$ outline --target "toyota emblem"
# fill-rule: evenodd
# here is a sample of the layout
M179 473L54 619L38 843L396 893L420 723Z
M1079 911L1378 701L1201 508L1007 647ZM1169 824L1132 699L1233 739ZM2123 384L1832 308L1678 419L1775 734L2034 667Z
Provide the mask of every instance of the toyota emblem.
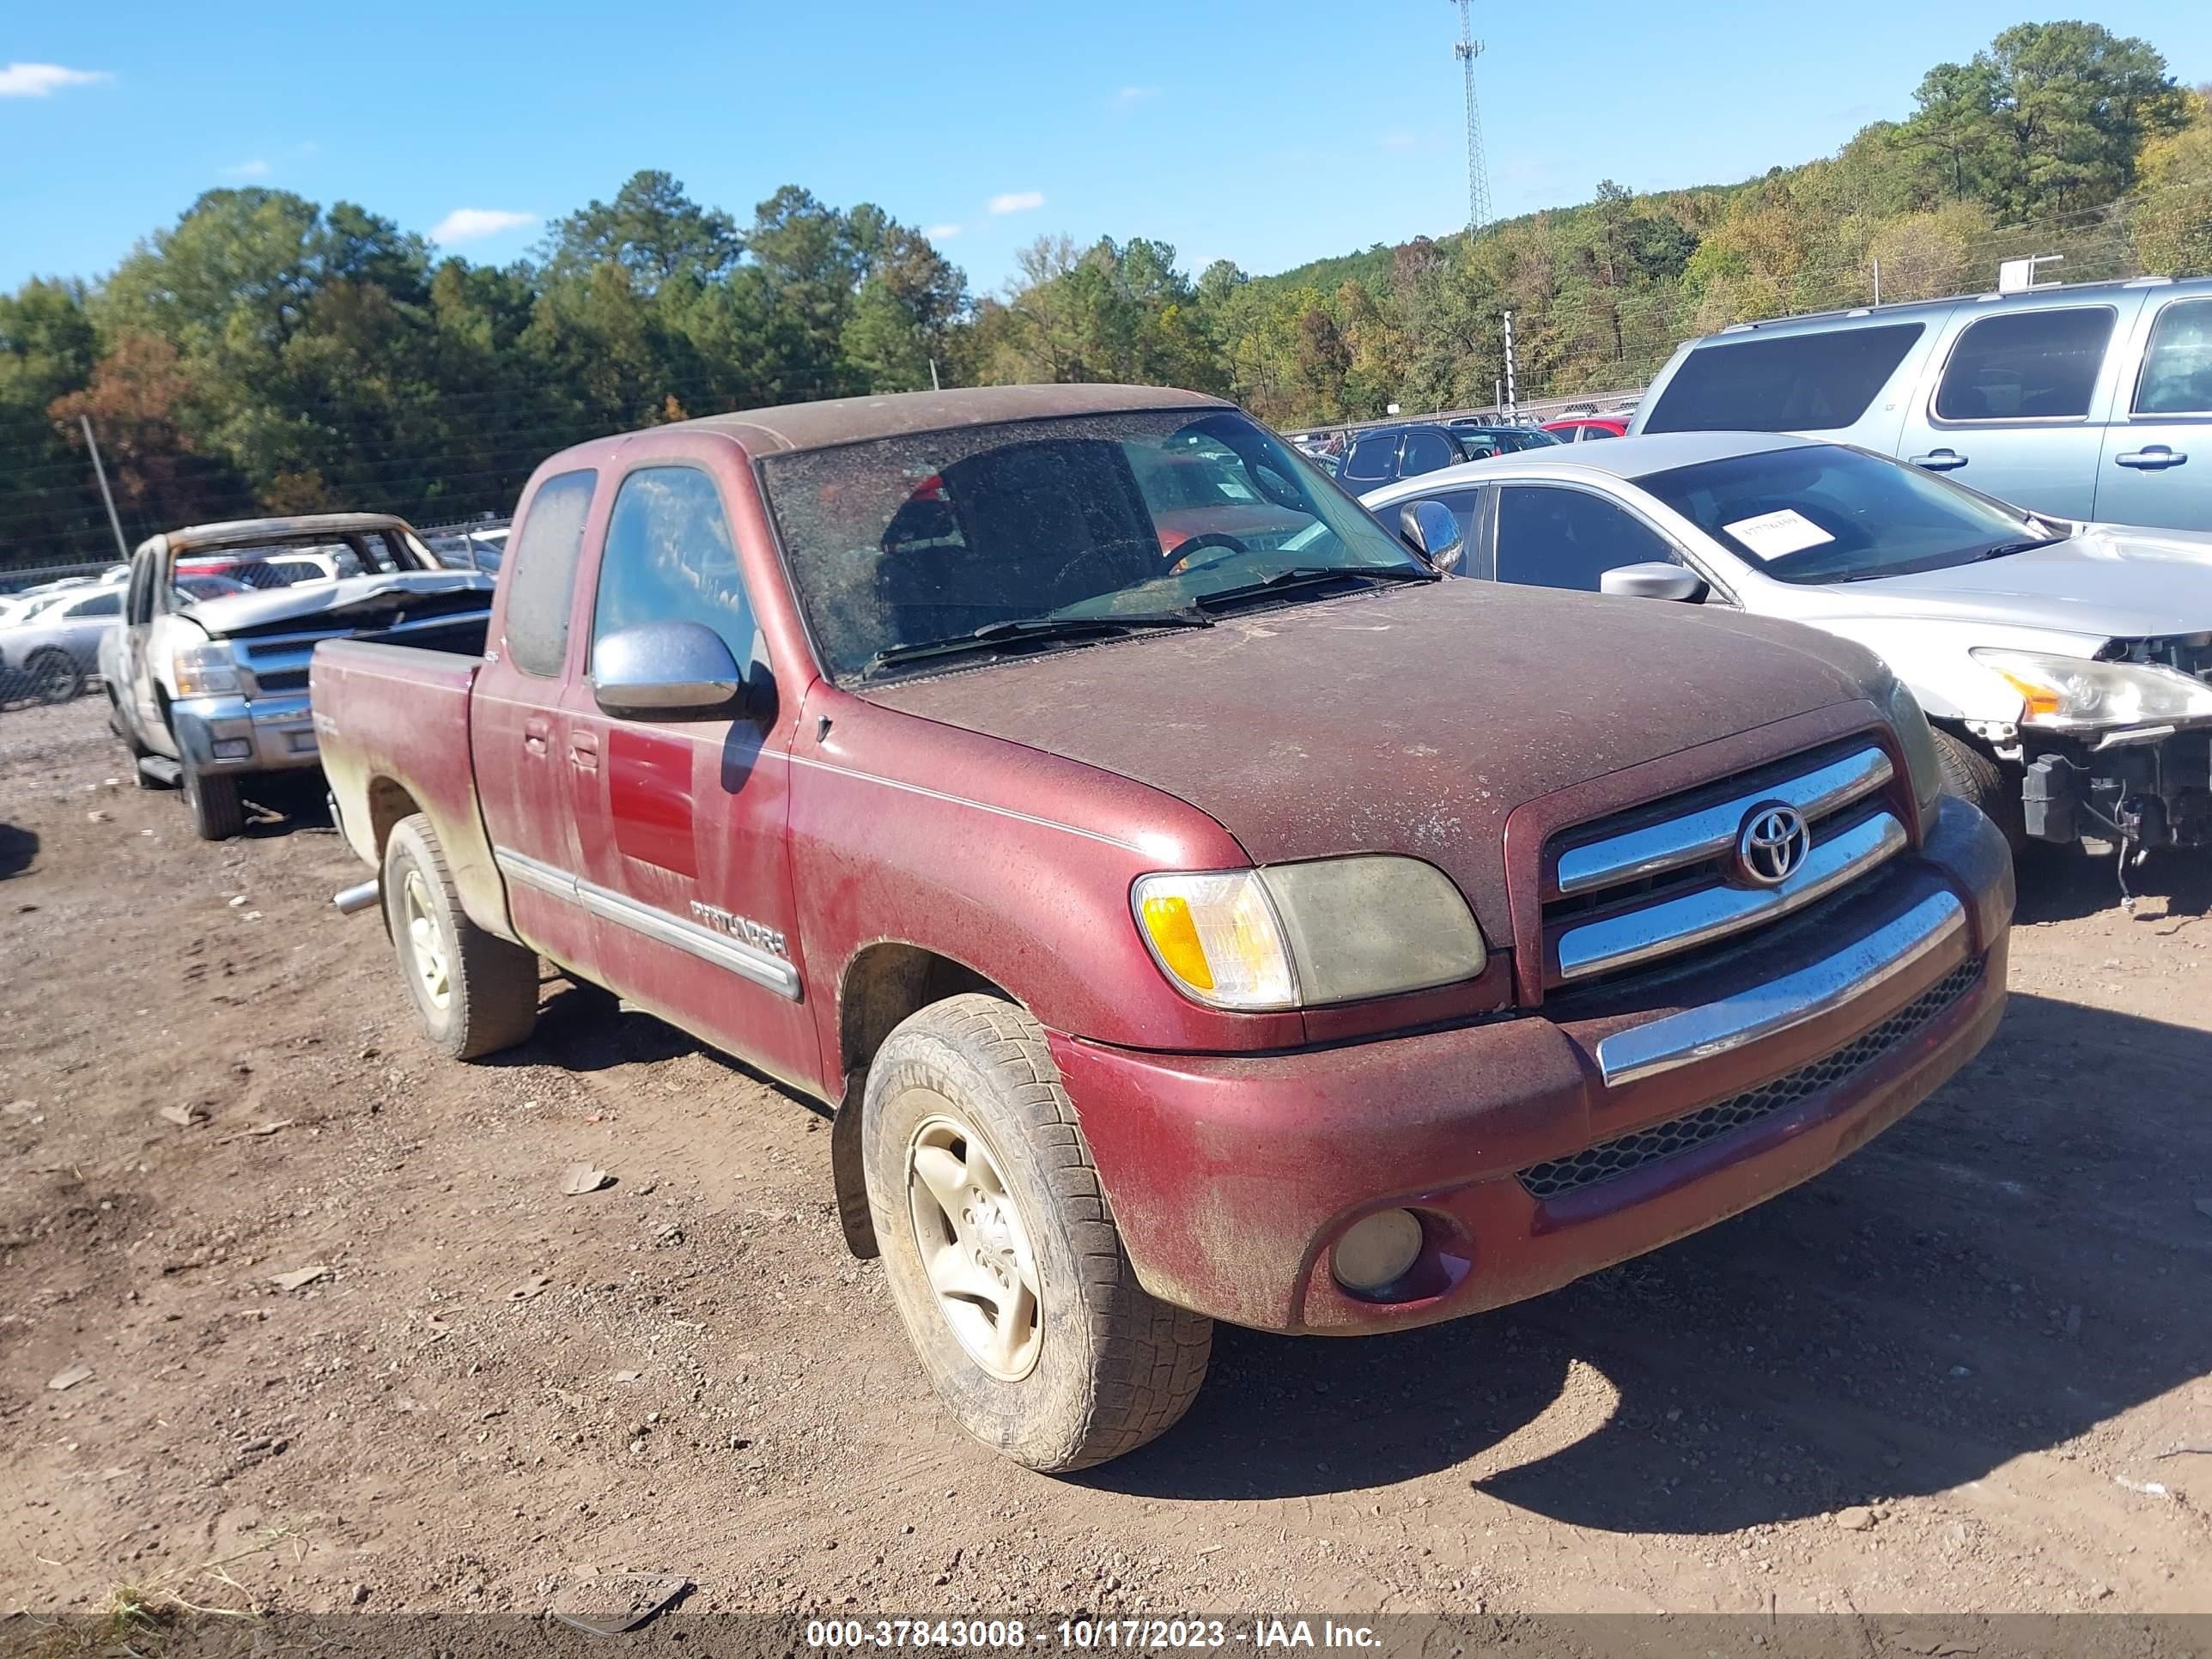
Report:
M1744 880L1758 886L1774 887L1782 884L1803 866L1812 848L1811 833L1801 811L1786 802L1772 801L1756 805L1746 815L1735 841L1735 859L1737 874Z

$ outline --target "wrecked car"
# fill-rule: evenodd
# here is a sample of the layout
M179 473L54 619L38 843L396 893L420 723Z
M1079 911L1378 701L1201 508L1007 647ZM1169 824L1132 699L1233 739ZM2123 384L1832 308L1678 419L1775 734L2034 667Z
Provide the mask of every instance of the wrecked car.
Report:
M483 649L492 586L489 576L444 569L404 520L386 514L343 514L215 523L153 536L134 553L119 626L108 629L98 646L112 727L129 751L141 787L180 787L196 834L212 841L238 835L245 823L241 786L253 776L319 764L308 697L308 657L320 641L350 636L472 652ZM238 576L293 566L311 579L262 588Z

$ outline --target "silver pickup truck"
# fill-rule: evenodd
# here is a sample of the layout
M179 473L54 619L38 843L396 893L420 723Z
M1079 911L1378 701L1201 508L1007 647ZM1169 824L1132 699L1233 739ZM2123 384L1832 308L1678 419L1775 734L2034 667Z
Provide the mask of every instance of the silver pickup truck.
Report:
M386 514L353 514L233 521L173 531L148 539L134 554L120 624L100 642L100 668L110 702L109 723L131 754L141 787L181 787L197 833L205 840L226 839L243 829L242 779L319 764L308 694L309 658L319 641L344 636L475 652L483 647L493 584L488 574L445 569L405 520Z

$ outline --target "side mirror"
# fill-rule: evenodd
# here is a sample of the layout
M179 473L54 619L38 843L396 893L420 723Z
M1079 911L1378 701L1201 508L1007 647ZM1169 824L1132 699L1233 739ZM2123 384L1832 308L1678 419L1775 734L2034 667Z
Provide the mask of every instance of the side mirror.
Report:
M1400 511L1400 530L1402 539L1440 570L1455 571L1462 565L1465 550L1464 540L1456 516L1439 501L1422 498L1402 505Z
M748 712L747 681L724 641L712 630L697 623L665 621L644 623L623 629L595 642L591 663L593 696L603 711L614 717L671 720L737 718Z
M1601 574L1600 592L1613 595L1693 603L1701 602L1711 590L1704 579L1687 568L1667 561L1655 561L1616 567Z

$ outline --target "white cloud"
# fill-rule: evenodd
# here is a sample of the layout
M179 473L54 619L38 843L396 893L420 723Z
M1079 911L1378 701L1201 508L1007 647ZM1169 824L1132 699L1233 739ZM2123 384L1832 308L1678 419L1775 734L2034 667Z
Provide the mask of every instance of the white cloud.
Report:
M53 64L11 62L0 70L0 97L46 98L58 89L106 82L112 78L107 72L80 70Z
M1121 88L1115 94L1111 101L1116 108L1127 108L1158 97L1161 89L1156 86L1127 85Z
M929 226L926 228L923 234L927 239L933 242L939 242L956 237L962 233L962 226L957 223L946 223Z
M494 236L537 223L538 216L525 212L462 207L449 213L429 230L429 240L443 246Z
M992 198L988 204L989 212L995 216L1002 216L1042 208L1046 199L1041 191L1031 191L1003 193Z
M271 171L270 165L266 160L257 158L221 169L226 176L237 179L255 179L266 178Z

